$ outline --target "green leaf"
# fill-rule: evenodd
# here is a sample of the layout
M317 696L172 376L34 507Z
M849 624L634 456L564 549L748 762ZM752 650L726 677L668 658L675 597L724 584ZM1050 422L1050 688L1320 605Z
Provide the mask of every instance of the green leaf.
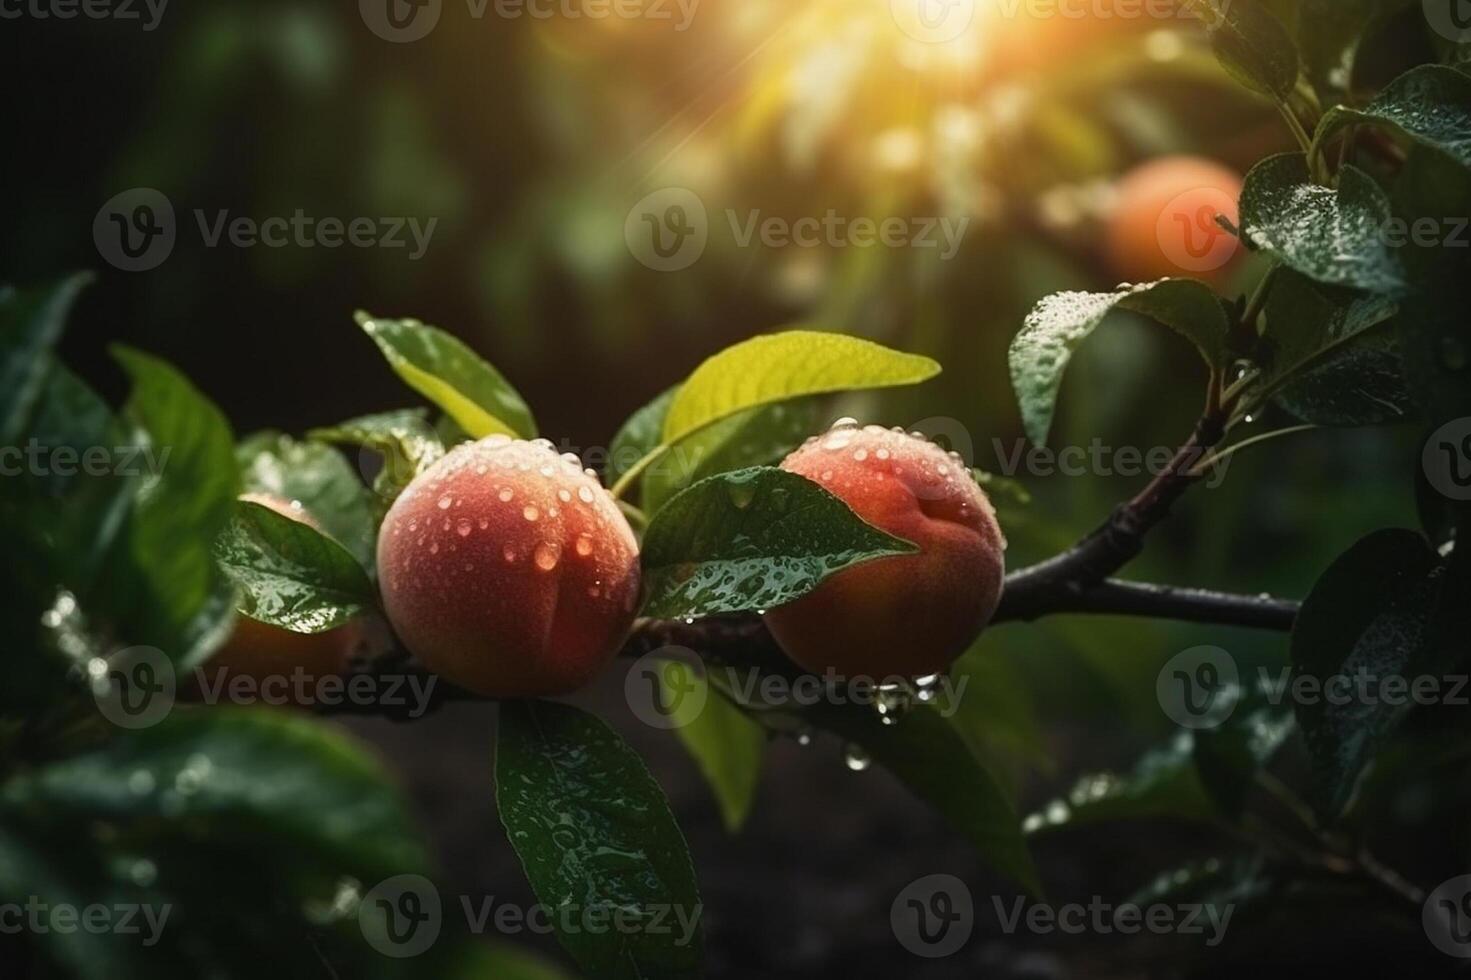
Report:
M320 945L328 945L344 975L398 977L364 942L355 920L342 922L330 937L320 911L332 907L346 881L363 882L365 888L392 876L423 872L429 857L411 827L404 802L371 759L331 729L285 713L224 708L178 709L152 728L126 733L62 761L31 768L0 786L0 893L10 897L32 895L51 903L126 905L167 913L152 945L143 945L150 928L138 914L142 936L60 934L37 936L50 958L82 975L129 978L208 975L237 960L241 947L254 949L251 968L289 976L316 976L322 968Z
M92 279L91 274L78 274L46 287L0 294L0 445L15 445L43 391L50 362L47 354L59 339L76 298Z
M1383 530L1367 536L1334 562L1314 586L1299 615L1291 640L1295 684L1302 677L1314 678L1320 686L1337 677L1352 683L1356 673L1364 672L1378 685L1391 676L1408 676L1420 660L1427 636L1427 623L1437 594L1433 577L1438 559L1418 534L1402 530ZM1329 689L1320 688L1321 696L1294 698L1294 707L1312 759L1321 810L1330 817L1340 812L1352 793L1357 778L1403 715L1404 707L1391 698L1328 697Z
M839 334L797 330L757 337L733 346L709 358L690 375L671 403L665 420L662 443L670 445L709 425L747 409L809 395L916 384L938 375L941 366L927 357L895 351L866 340Z
M626 473L659 447L666 416L679 387L674 385L632 414L622 425L610 444L605 478L607 485L612 486Z
M1345 128L1354 125L1376 125L1388 128L1416 143L1447 155L1464 166L1471 167L1471 77L1450 67L1438 65L1421 65L1390 82L1362 111L1338 105L1329 110L1320 121L1314 140L1314 154L1322 153L1328 141Z
M861 562L915 552L916 548L865 523L841 500L804 477L773 468L754 468L711 477L676 495L656 516L646 532L642 552L646 597L643 615L668 619L768 609L794 600L816 588L828 576Z
M216 552L221 565L241 591L239 611L251 618L300 633L318 633L337 628L374 605L374 590L362 566L343 546L310 526L255 502L239 501L235 517L217 543Z
M1248 173L1240 202L1243 233L1254 246L1272 254L1289 267L1323 284L1362 289L1374 293L1395 294L1404 288L1404 270L1389 245L1387 233L1393 214L1390 200L1370 176L1350 165L1340 169L1338 189L1320 186L1311 180L1305 154L1291 153L1267 158Z
M598 978L693 977L700 975L704 942L698 925L702 907L687 846L662 792L638 756L600 720L572 706L548 702L515 701L501 704L494 781L502 820L538 900L552 911L552 922L581 922L586 915L618 915L626 928L559 930L557 937L585 973ZM671 929L642 928L660 908L669 914L660 919Z
M1074 352L1115 309L1128 310L1154 319L1186 337L1197 347L1208 365L1218 369L1231 361L1228 347L1229 323L1218 299L1207 285L1191 279L1167 279L1111 293L1063 292L1046 297L1034 308L1012 342L1009 353L1010 371L1028 436L1034 443L1044 446L1052 423L1063 374Z
M1104 772L1093 773L1080 777L1068 793L1027 817L1023 825L1028 833L1044 833L1098 822L1162 817L1207 822L1214 819L1216 809L1199 775L1194 761L1195 732L1181 729L1165 745L1149 750L1128 773Z
M700 671L679 660L661 659L655 662L662 687L682 695L668 701L672 706L670 721L677 735L700 769L718 802L726 828L733 833L742 826L750 810L759 780L766 739L763 728L723 696Z
M708 476L760 465L775 464L812 433L817 425L817 404L812 398L768 405L745 411L715 423L684 440L646 472L642 484L642 504L649 513L655 513L678 491Z
M492 367L461 341L440 329L409 319L378 319L361 312L356 315L357 322L377 344L394 371L415 390L446 412L463 430L476 439L501 433L529 440L538 434L531 412L518 392Z
M1318 367L1331 367L1333 361L1361 341L1388 328L1399 306L1387 297L1360 294L1319 285L1306 277L1290 271L1282 271L1275 283L1265 308L1265 325L1259 346L1253 357L1263 369L1258 384L1259 397L1274 393L1287 383ZM1336 392L1339 398L1352 397L1348 392Z
M320 443L299 442L279 432L262 432L247 438L237 446L236 453L241 469L243 491L301 503L303 509L330 536L349 550L360 563L370 566L376 540L376 529L372 501L360 478L339 452Z
M1326 354L1320 362L1304 371L1283 387L1275 399L1282 408L1303 422L1320 426L1349 427L1370 426L1400 422L1414 414L1415 401L1406 384L1400 339L1393 329L1371 331L1356 336Z
M444 456L445 447L421 410L403 410L359 417L331 427L315 429L308 433L309 438L327 442L365 447L382 456L385 463L374 481L374 491L380 496L382 506L390 505L415 477Z
M1014 879L1034 895L1041 892L1040 882L1017 815L998 782L969 750L957 730L929 706L918 706L901 717L896 724L886 725L869 706L820 705L807 713L815 723L856 745L895 776L918 797L937 810L950 825L965 836L989 865Z
M1395 11L1408 5L1416 0L1295 0L1301 9L1300 22L1296 31L1297 42L1308 77L1318 92L1352 92L1354 71L1361 46L1369 32Z
M1260 689L1250 692L1239 689L1232 695L1238 699L1228 718L1217 727L1195 730L1194 759L1203 785L1225 815L1234 821L1241 818L1259 772L1267 766L1297 729L1291 710L1265 696L1270 693Z
M1300 69L1297 49L1288 31L1279 20L1254 0L1183 0L1184 8L1202 21L1211 37L1214 50L1223 67L1242 84L1282 101L1296 89Z
M230 519L238 488L239 477L230 428L223 414L178 371L159 359L125 347L114 347L114 354L135 384L123 413L157 454L157 472L142 484L129 526L129 548L120 574L140 587L127 640L160 648L177 663L190 666L202 661L222 638L232 613L230 592L214 563L211 545Z

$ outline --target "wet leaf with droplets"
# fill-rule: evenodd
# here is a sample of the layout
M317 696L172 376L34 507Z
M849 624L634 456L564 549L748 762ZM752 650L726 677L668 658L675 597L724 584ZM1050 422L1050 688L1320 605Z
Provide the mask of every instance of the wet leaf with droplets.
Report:
M862 562L915 552L914 546L868 525L840 499L806 478L775 468L757 467L707 478L675 496L655 517L645 535L642 554L647 594L643 615L669 619L768 609L790 602L815 589L828 576Z
M441 329L409 319L381 319L359 312L355 320L376 343L392 368L408 385L442 409L472 438L500 433L530 439L537 435L535 421L523 398L498 371L457 338Z
M1215 293L1203 283L1188 279L1166 279L1109 293L1063 292L1046 297L1033 309L1011 344L1009 354L1010 373L1028 436L1037 445L1044 445L1051 427L1064 372L1075 350L1116 310L1127 310L1152 318L1186 337L1198 348L1208 365L1219 368L1229 363L1228 338L1230 325Z
M344 547L310 526L255 502L239 501L235 518L215 545L220 565L240 589L240 612L255 619L296 632L319 633L341 625L375 604L374 589L362 566Z
M702 905L688 849L664 795L638 756L599 719L567 704L519 701L501 705L495 765L496 794L501 818L539 902L547 905L553 924L610 921L610 915L634 922L665 908L667 929L558 929L559 940L587 975L603 978L694 977L702 971L703 939L699 926ZM681 919L695 924L692 936L680 927Z
M360 478L340 452L321 443L297 441L279 432L260 432L242 440L235 450L241 468L243 492L268 495L300 505L329 535L342 544L363 564L371 561L377 528L372 501Z
M1450 67L1438 65L1421 65L1395 79L1361 110L1338 105L1327 112L1319 124L1314 141L1314 153L1323 153L1327 142L1348 126L1367 124L1387 127L1422 145L1445 154L1467 167L1471 167L1471 76Z

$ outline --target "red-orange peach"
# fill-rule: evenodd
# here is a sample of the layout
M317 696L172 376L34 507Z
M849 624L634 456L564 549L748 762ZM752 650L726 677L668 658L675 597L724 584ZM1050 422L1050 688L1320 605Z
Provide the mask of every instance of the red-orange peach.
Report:
M817 674L830 669L845 677L921 677L943 671L969 646L996 612L1003 586L1005 542L991 504L962 461L919 436L875 426L841 426L811 440L783 460L782 468L810 479L845 501L865 521L920 548L917 554L878 559L843 570L800 599L767 612L767 623L781 646L796 663Z
M640 588L638 542L613 498L571 454L559 456L546 440L529 442L494 436L458 447L410 483L391 508L381 528L377 553L381 589L389 620L406 647L430 669L475 692L500 699L566 694L586 684L620 647L632 622Z
M292 678L298 669L311 679L343 673L354 646L362 639L362 632L355 622L318 634L303 634L241 616L231 636L202 668L212 687L223 670L227 677L246 676L261 684L272 678ZM316 520L297 504L270 494L246 493L240 499L267 507L280 514L321 530Z
M1244 181L1236 171L1208 159L1174 155L1145 163L1126 174L1118 185L1115 205L1107 226L1107 252L1116 274L1130 281L1151 281L1168 277L1194 277L1219 286L1229 278L1234 263L1243 250L1239 240L1216 223L1216 216L1223 216L1234 225L1239 224L1238 203Z

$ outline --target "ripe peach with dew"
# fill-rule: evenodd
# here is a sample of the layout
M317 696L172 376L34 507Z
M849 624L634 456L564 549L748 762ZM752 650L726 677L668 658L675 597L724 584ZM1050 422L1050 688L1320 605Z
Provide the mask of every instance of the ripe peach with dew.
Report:
M1198 157L1176 156L1150 161L1129 172L1118 184L1116 204L1107 226L1107 252L1115 273L1130 281L1151 281L1168 277L1194 277L1219 286L1229 278L1234 262L1243 251L1240 241L1215 221L1221 215L1235 226L1239 224L1238 204L1243 185L1241 174L1221 164Z
M210 680L239 676L248 677L263 686L268 680L282 678L289 680L299 671L309 679L341 674L363 633L357 623L350 623L322 633L304 634L241 616L231 636L203 667L203 672ZM270 494L248 493L240 496L241 500L261 505L320 531L318 522L298 504Z
M380 530L377 553L381 589L389 620L407 648L432 670L477 693L500 699L566 694L586 684L620 647L631 626L639 594L640 574L637 540L613 498L571 453L559 456L548 441L514 441L505 436L493 436L456 448L414 480L392 506Z
M858 516L878 528L919 547L918 554L882 558L842 570L798 600L770 611L765 619L787 655L807 670L880 680L895 676L916 678L944 671L972 642L995 614L1003 586L1005 541L990 502L963 462L920 436L874 426L840 425L809 441L782 461L782 468L812 480L846 502Z

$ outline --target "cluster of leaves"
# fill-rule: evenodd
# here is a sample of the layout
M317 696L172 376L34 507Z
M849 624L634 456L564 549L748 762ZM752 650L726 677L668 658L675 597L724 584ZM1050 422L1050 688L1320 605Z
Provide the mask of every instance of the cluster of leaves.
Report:
M1067 361L1115 309L1132 312L1176 330L1198 349L1210 373L1205 409L1231 433L1253 422L1345 428L1389 424L1417 426L1428 438L1448 423L1471 417L1471 326L1454 295L1471 266L1465 229L1471 202L1471 77L1465 73L1465 47L1442 45L1447 64L1416 64L1371 96L1362 96L1353 67L1378 25L1410 5L1392 0L1316 3L1309 0L1190 0L1185 4L1206 23L1223 66L1259 95L1277 103L1301 150L1269 157L1250 170L1241 196L1239 229L1228 229L1261 258L1265 272L1251 297L1227 298L1194 279L1170 279L1102 293L1062 293L1040 301L1011 346L1011 370L1028 433L1039 443L1047 438ZM1312 763L1303 816L1314 834L1374 811L1363 782L1378 757L1394 755L1396 732L1422 729L1425 721L1387 697L1336 705L1326 698L1297 703L1233 689L1230 695L1254 701L1219 731L1184 733L1144 758L1132 774L1095 775L1028 821L1033 830L1057 828L1091 818L1167 815L1242 825L1242 800L1296 726ZM1441 676L1466 671L1466 599L1471 593L1471 561L1458 545L1471 527L1471 507L1433 489L1418 455L1411 474L1421 506L1421 528L1380 531L1356 543L1325 571L1305 603L1290 641L1293 678ZM1217 894L1241 895L1244 882L1260 882L1260 861L1216 866ZM1428 230L1414 238L1389 234L1394 227ZM1177 879L1195 888L1202 876L1182 871Z

